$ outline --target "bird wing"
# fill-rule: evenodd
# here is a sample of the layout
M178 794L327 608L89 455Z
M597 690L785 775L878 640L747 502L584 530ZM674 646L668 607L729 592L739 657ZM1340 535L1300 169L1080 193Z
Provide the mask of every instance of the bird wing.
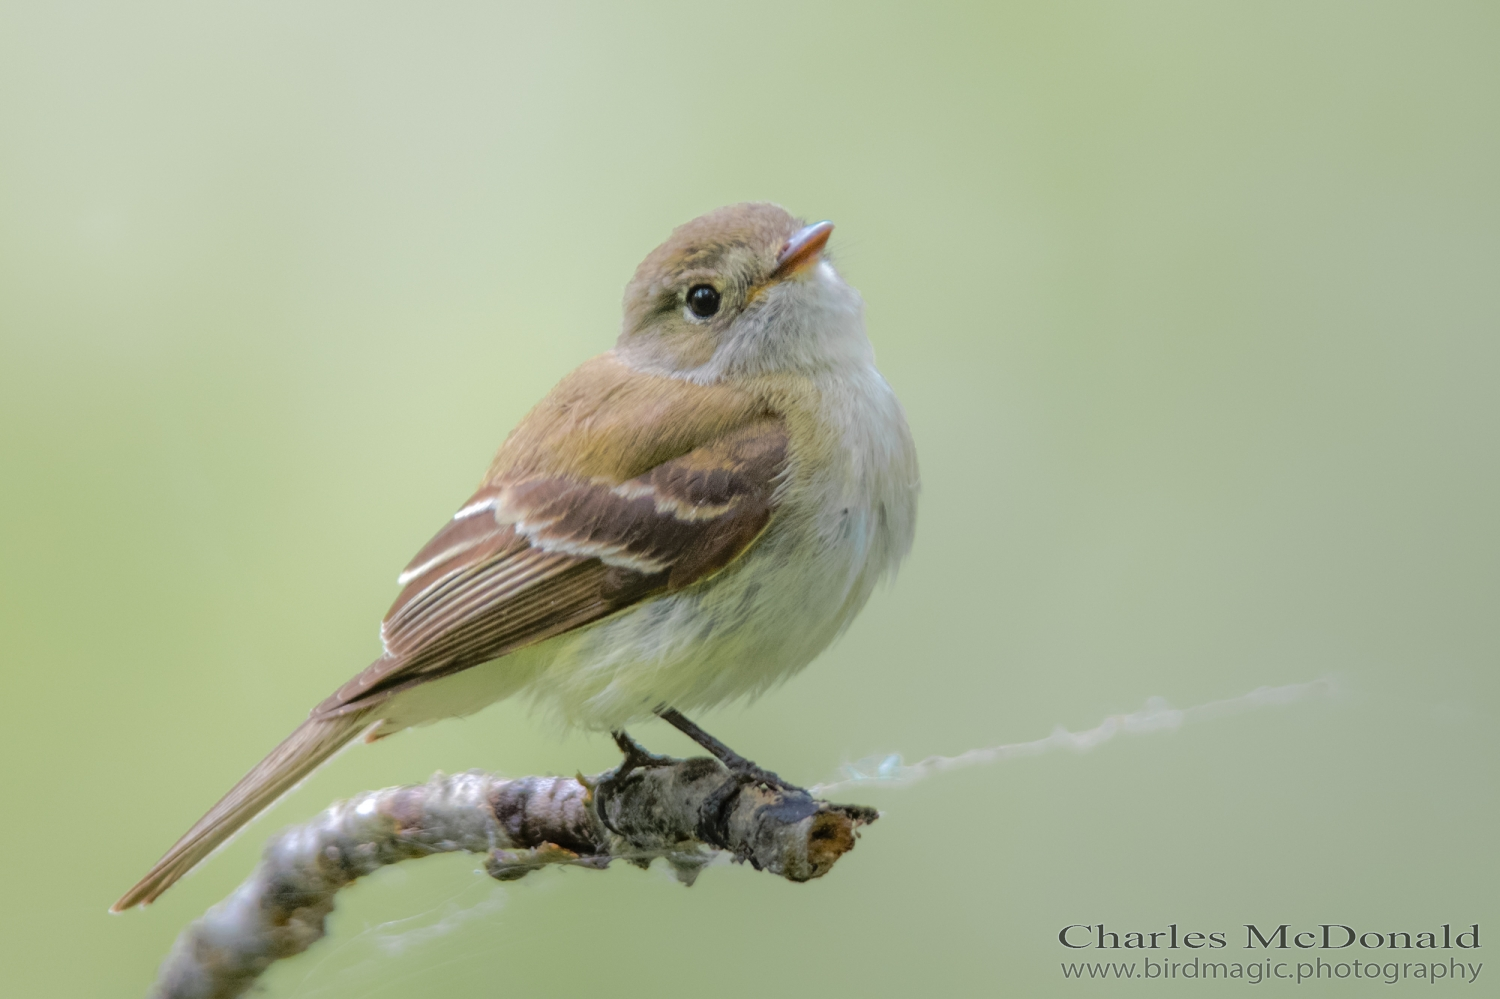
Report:
M753 543L769 523L788 462L788 431L783 418L762 415L624 482L560 474L520 474L483 486L415 557L400 578L403 589L381 625L386 654L328 698L313 714L324 718L360 712L403 689L452 674L599 619L642 600L690 586L727 566Z
M242 779L112 908L116 911L149 902L362 731L375 738L380 703L407 687L444 677L600 618L644 599L690 586L732 563L770 523L789 461L787 425L735 391L633 374L605 354L568 377L506 441L482 488L418 554L400 578L403 589L381 625L386 654L318 706L306 721Z

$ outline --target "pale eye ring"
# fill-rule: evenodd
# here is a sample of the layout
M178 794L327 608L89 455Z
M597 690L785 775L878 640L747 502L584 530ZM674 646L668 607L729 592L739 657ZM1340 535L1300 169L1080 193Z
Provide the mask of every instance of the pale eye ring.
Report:
M715 315L719 310L721 303L721 295L713 286L706 284L698 284L689 289L686 298L686 302L689 309L696 317L705 319Z

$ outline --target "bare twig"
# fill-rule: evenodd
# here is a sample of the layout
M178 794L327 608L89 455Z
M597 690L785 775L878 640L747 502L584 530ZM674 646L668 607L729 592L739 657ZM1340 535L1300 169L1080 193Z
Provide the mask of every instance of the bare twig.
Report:
M436 775L428 783L369 792L333 806L308 823L285 830L268 844L259 867L235 892L182 932L162 967L152 995L164 999L225 999L243 994L274 961L300 953L323 936L336 891L386 865L434 854L460 851L487 854L487 871L498 880L514 880L551 863L603 869L616 858L644 867L663 857L686 885L719 849L755 867L800 883L824 875L854 844L858 827L878 817L874 809L819 801L803 791L742 783L715 760L656 757L632 752L619 769L591 778L530 777L506 780L476 770L454 776Z

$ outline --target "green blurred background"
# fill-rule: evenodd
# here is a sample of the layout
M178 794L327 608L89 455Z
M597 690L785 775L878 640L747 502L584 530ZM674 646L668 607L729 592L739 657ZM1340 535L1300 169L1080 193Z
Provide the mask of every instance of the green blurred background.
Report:
M873 996L1156 994L1163 986L1063 982L1056 933L1068 922L1147 930L1337 921L1378 929L1496 922L1500 398L1500 8L1488 3L509 5L490 3L31 4L0 5L0 647L3 672L0 991L17 996L139 995L178 930L247 874L267 834L351 792L478 766L513 774L602 770L616 759L607 738L561 733L515 704L348 752L152 909L110 918L107 905L314 703L372 657L397 570L468 494L503 434L566 370L612 343L624 281L673 225L723 203L763 198L836 223L837 262L863 294L882 369L906 403L925 472L917 547L903 574L814 667L771 697L701 719L733 746L804 782L873 752L945 753L1087 727L1158 694L1181 707L1269 685L1335 677L1340 696L883 789L846 793L887 813L828 878L800 887L739 867L714 867L689 891L658 870L549 871L502 888L462 856L383 871L341 899L329 940L266 976L270 996L754 996L828 989ZM687 748L661 725L635 733L663 751Z

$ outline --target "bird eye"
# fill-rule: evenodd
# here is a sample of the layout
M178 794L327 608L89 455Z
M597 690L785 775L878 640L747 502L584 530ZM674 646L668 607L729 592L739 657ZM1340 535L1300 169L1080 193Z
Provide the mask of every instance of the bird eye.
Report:
M693 314L700 318L707 318L712 316L720 309L721 299L720 293L710 285L700 284L691 288L687 295L687 304Z

